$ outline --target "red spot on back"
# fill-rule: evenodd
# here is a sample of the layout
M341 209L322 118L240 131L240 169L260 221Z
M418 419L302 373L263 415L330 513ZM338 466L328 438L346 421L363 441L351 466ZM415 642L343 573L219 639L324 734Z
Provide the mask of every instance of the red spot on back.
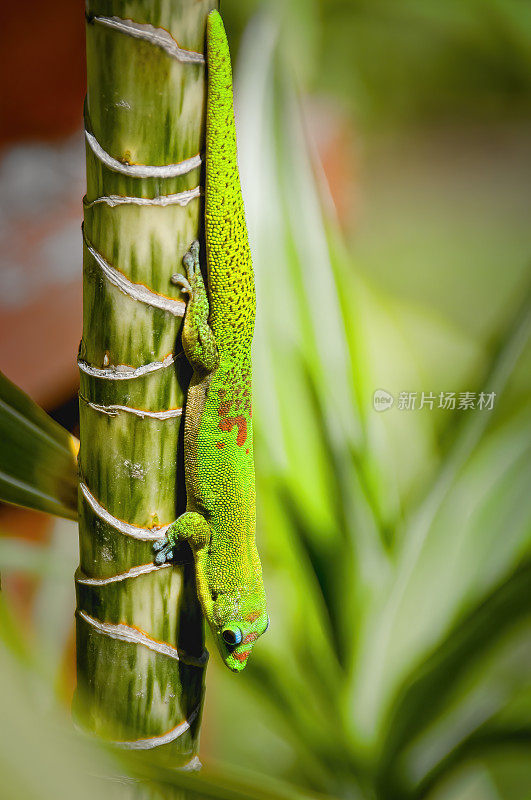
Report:
M247 436L247 423L245 418L241 415L236 417L229 417L221 421L218 426L221 431L230 432L235 425L238 430L236 442L240 447L245 443Z
M224 417L225 416L229 413L231 405L230 400L225 400L225 402L221 404L219 408L218 409L218 413L220 417Z
M216 446L220 449L224 447L225 443L221 441L217 441L216 444Z
M246 454L249 454L249 448L246 449Z

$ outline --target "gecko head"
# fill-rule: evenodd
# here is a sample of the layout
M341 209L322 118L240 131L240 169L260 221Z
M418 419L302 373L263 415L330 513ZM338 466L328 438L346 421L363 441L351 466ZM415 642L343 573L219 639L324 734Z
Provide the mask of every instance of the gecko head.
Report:
M248 658L257 639L267 630L269 623L263 591L255 591L244 596L227 594L218 595L213 607L214 621L212 628L220 653L226 666L234 672L240 672L245 668Z

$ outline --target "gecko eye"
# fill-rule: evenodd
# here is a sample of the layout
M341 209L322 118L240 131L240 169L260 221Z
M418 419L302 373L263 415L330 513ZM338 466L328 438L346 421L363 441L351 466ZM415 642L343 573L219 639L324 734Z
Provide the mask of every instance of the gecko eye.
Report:
M223 629L221 634L224 641L227 645L233 646L237 645L241 642L243 637L240 628L236 627L228 627Z

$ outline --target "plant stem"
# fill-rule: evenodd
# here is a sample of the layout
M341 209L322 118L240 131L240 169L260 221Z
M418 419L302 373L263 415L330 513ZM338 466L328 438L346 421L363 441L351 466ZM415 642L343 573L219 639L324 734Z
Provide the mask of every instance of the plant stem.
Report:
M87 8L87 97L84 116L87 132L87 193L84 203L83 337L80 347L80 486L79 507L80 567L77 576L77 649L78 683L76 710L89 730L130 749L155 753L158 762L177 767L193 762L197 751L205 669L202 618L196 595L190 554L184 551L181 566L154 568L152 546L158 527L171 523L185 507L180 439L181 408L189 370L177 343L185 301L169 278L179 271L183 255L200 232L200 169L198 155L202 150L205 89L204 38L206 16L216 0L89 0ZM187 163L164 172L163 166Z

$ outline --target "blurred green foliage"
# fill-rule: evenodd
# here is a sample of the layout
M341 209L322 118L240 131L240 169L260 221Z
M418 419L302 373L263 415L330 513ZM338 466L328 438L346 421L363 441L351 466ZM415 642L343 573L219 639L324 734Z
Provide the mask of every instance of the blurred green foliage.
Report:
M355 260L345 250L334 219L316 188L297 104L289 85L285 36L294 44L311 26L309 4L301 24L281 25L275 15L262 13L247 30L239 51L240 155L260 296L256 343L256 407L259 519L272 601L272 631L248 668L247 680L235 685L221 673L213 677L212 700L224 722L238 712L237 728L223 724L222 754L237 763L249 762L267 773L275 763L293 780L339 797L478 797L526 797L531 783L529 698L531 505L527 489L531 475L529 236L525 220L528 191L518 169L530 162L523 146L511 155L511 144L525 136L525 128L484 146L485 130L460 138L464 119L457 115L442 164L428 162L442 151L414 127L423 111L423 79L438 93L437 116L456 115L455 99L470 107L483 102L459 65L448 71L431 41L411 50L405 38L395 45L409 65L407 119L411 130L397 138L398 105L387 101L399 84L391 60L380 66L390 85L376 86L377 62L392 57L384 36L387 21L420 16L436 10L453 34L481 16L477 4L386 4L328 4L344 16L322 19L322 37L329 23L344 58L374 77L365 109L393 121L393 131L363 139L364 188L373 193L352 235ZM371 394L380 387L388 390L496 392L495 412L373 411ZM363 15L374 24L374 35L357 48L346 20ZM484 103L482 113L495 115L511 97L511 83L498 74L496 109ZM460 89L450 105L433 78L439 69L440 85ZM332 77L328 48L321 61L323 86ZM455 37L446 37L447 57L456 59ZM488 89L488 71L484 62L476 70ZM496 38L500 32L485 19L480 24ZM529 80L520 60L521 87ZM433 192L414 190L425 180ZM410 25L409 36L418 37L421 28ZM504 757L514 766L499 772ZM470 38L467 60L478 43ZM484 151L474 161L478 138Z
M271 628L239 680L211 658L206 706L207 748L235 769L208 772L194 790L206 797L298 796L289 783L329 796L365 800L527 800L531 783L531 495L531 369L529 279L528 189L525 115L529 112L530 3L495 0L306 2L245 4L224 0L223 9L229 31L240 31L238 78L240 163L256 271L259 306L255 343L255 408L259 533L269 595ZM362 142L365 207L346 247L310 152L291 78L294 68L302 85L341 98L368 132ZM377 390L496 392L494 411L373 411L372 393ZM13 570L27 557L32 572L42 571L48 610L35 625L50 634L42 619L68 630L71 606L52 601L59 563L69 581L76 557L19 552L8 542L0 554L0 569ZM443 137L426 132L425 123L449 119ZM265 785L260 775L274 775L282 783Z
M497 115L520 117L531 112L531 4L526 0L372 0L277 0L266 2L255 0L243 4L234 0L223 0L223 14L236 41L255 10L268 8L278 22L281 48L306 89L336 97L365 124L378 126L407 124L445 117L464 120L491 119Z

